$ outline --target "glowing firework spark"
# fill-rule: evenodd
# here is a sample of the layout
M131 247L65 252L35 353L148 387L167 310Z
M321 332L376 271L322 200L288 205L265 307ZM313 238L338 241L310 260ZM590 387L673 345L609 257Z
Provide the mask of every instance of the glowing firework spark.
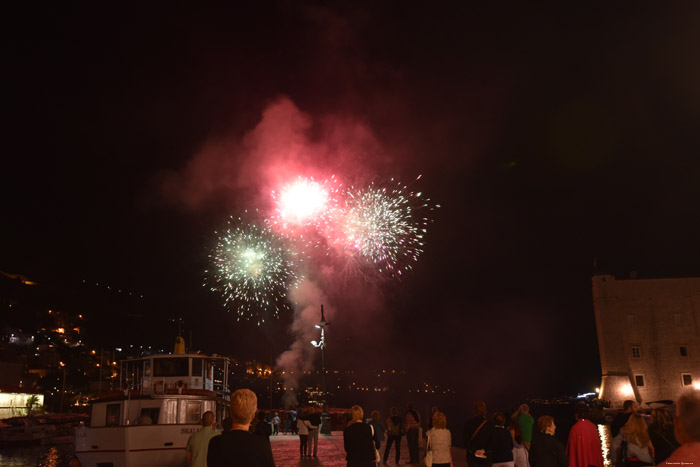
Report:
M327 221L337 202L334 197L338 190L335 185L336 181L334 177L321 183L309 178L299 177L296 181L284 186L279 193L273 192L273 197L276 201L277 216L273 216L273 223L282 225L283 228L313 225L318 226Z
M374 184L364 189L349 188L346 200L340 238L335 242L340 242L342 247L354 253L359 261L373 265L381 272L399 278L405 270L411 269L411 263L417 260L423 250L423 240L427 225L431 220L426 217L421 217L421 213L432 209L427 200L423 200L420 193L414 193L392 179L392 184L382 187Z
M260 325L270 313L277 317L280 310L289 308L286 296L288 288L295 286L297 282L294 260L295 255L283 241L274 235L268 226L260 227L250 223L246 224L239 218L233 223L231 218L228 223L227 229L219 235L218 242L214 252L210 257L214 267L210 278L214 281L210 289L221 293L224 298L224 306L238 314L238 319L255 319Z

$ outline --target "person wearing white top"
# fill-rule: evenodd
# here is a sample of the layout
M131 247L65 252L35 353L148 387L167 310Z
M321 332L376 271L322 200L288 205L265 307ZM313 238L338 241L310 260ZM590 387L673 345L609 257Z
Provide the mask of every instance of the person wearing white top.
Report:
M308 440L310 424L309 420L302 419L302 413L300 409L297 415L297 427L298 433L300 437L300 458L309 457L308 450Z
M428 444L427 448L432 452L432 467L449 467L452 461L451 454L451 448L452 444L450 431L446 427L446 417L443 413L438 411L433 416L432 420L433 428L427 432L428 438Z

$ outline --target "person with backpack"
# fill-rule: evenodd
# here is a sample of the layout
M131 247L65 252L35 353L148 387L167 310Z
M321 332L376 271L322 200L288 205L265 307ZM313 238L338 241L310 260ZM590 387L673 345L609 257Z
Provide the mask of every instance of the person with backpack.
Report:
M383 460L383 464L387 464L392 444L395 444L395 459L396 465L399 465L400 455L400 444L403 431L403 424L401 419L398 414L399 414L398 407L391 407L390 412L390 416L387 420L386 426L387 432L387 442L384 453Z
M410 462L412 464L419 464L419 440L421 428L422 428L420 416L411 403L409 403L404 418L404 424L406 436L406 440L409 452Z

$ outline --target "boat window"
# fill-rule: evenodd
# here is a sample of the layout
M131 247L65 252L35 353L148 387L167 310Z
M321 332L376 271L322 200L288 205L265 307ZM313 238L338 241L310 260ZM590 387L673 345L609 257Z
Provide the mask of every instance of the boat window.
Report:
M155 377L170 377L189 376L189 358L158 358L154 360L154 364L153 373Z
M143 408L141 409L139 418L137 423L140 425L158 424L160 408L156 407L157 408Z
M201 404L199 401L193 402L188 401L186 407L186 424L196 424L200 423L201 419Z
M192 376L195 377L201 377L202 375L202 358L193 358L192 361Z
M120 410L120 403L115 404L108 404L106 408L106 417L105 426L119 426Z

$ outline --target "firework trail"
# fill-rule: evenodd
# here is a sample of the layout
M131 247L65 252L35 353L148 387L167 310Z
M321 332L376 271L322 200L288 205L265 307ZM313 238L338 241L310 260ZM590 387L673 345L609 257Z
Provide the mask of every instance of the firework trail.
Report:
M223 296L224 306L238 315L237 320L244 319L256 320L261 325L270 314L277 317L282 310L289 309L287 291L298 283L297 266L301 260L290 243L276 236L266 222L262 227L232 217L224 231L217 232L218 241L214 251L210 256L213 270L207 271L209 279L212 283L210 288Z

